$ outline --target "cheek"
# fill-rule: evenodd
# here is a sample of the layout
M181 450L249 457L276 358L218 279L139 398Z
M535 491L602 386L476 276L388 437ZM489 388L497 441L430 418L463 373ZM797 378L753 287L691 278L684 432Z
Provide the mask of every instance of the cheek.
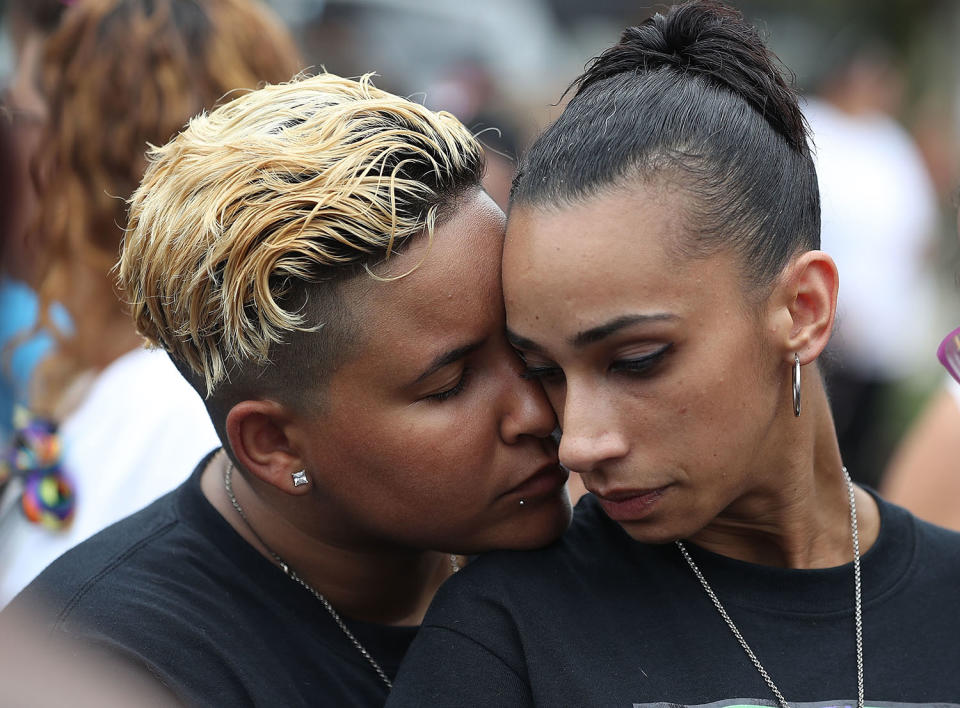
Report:
M706 379L686 402L686 412L678 416L677 428L689 430L683 442L688 456L692 453L698 458L691 461L691 467L709 470L716 483L727 483L729 473L742 467L745 455L759 447L770 415L768 395L765 390L765 383L752 366L745 366L742 362Z
M750 373L753 368L731 356L727 361L718 361L714 353L702 353L686 359L674 375L659 384L657 390L649 395L639 394L634 396L625 415L638 438L672 456L689 457L693 455L705 462L719 459L724 450L738 447L731 442L749 437L756 426L757 417L762 414L765 402L759 377ZM715 361L710 367L696 363Z
M465 481L478 485L484 467L489 463L495 443L495 430L488 411L481 411L471 407L452 405L448 402L422 406L420 410L409 408L400 414L379 420L376 425L364 424L363 429L368 433L356 439L353 446L367 471L369 482L375 486L390 488L395 495L407 492L420 498L437 498L452 489L463 490Z

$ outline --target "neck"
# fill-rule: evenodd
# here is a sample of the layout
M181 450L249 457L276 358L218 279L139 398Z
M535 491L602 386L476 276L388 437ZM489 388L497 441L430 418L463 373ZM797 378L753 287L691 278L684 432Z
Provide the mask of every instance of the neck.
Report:
M361 621L391 625L419 625L435 592L452 572L450 554L388 547L350 547L339 539L326 539L288 520L297 516L296 512L288 515L275 507L276 502L268 499L243 475L234 470L232 474L233 491L247 518L247 524L234 507L222 483L228 462L223 451L208 466L202 477L202 489L208 500L242 537L271 562L276 562L271 551L277 554L305 581L325 597L340 614Z
M777 429L786 433L771 436L755 467L753 486L742 494L709 524L689 539L696 544L718 554L756 564L790 568L826 568L845 564L853 559L849 495L829 404L818 376L808 376L803 389L804 407L801 419L790 418L778 422ZM854 486L857 511L861 553L866 553L879 534L879 512L873 497Z

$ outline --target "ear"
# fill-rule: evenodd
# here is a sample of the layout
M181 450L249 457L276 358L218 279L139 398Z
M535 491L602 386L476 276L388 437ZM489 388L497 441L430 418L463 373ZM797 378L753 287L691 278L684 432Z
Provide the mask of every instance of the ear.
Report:
M826 346L832 334L836 311L839 281L837 269L831 257L823 251L816 250L805 252L794 258L782 274L770 299L773 309L773 330L787 363L793 364L795 352L799 357L801 365L805 365L817 359Z
M233 406L226 417L226 432L230 445L238 463L256 478L290 495L299 496L309 493L313 485L308 484L294 485L293 475L305 467L289 436L294 419L287 409L279 403L268 400L245 400Z

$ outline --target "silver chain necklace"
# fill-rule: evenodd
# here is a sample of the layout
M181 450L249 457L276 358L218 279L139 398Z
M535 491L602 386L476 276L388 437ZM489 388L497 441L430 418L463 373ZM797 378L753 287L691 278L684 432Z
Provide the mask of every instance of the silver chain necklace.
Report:
M863 648L862 629L862 601L859 536L854 486L847 470L844 466L842 469L848 493L849 501L854 560L855 614L855 628L858 690L858 708L864 708ZM703 587L709 598L765 682L775 696L781 708L791 708L788 703L752 650L732 620L681 540L676 540L676 544L688 565Z
M294 570L267 544L253 527L236 497L232 487L232 472L234 468L232 461L228 461L228 465L224 475L224 487L232 504L248 529L288 577L312 594L322 605L326 609L340 629L358 651L371 666L388 689L392 689L392 682L379 664L349 629L343 620L323 594L314 588L308 583ZM450 554L451 572L456 573L461 569L456 554Z

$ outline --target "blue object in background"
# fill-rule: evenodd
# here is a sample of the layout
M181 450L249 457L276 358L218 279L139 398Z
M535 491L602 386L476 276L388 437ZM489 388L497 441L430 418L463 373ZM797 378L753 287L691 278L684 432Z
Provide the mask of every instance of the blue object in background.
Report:
M0 448L8 440L12 429L13 404L26 404L30 377L37 364L50 350L54 342L53 338L49 333L39 332L12 350L7 345L19 335L33 327L38 316L38 301L35 292L22 282L3 276L0 280ZM52 314L57 325L69 329L69 317L63 308L57 307Z

